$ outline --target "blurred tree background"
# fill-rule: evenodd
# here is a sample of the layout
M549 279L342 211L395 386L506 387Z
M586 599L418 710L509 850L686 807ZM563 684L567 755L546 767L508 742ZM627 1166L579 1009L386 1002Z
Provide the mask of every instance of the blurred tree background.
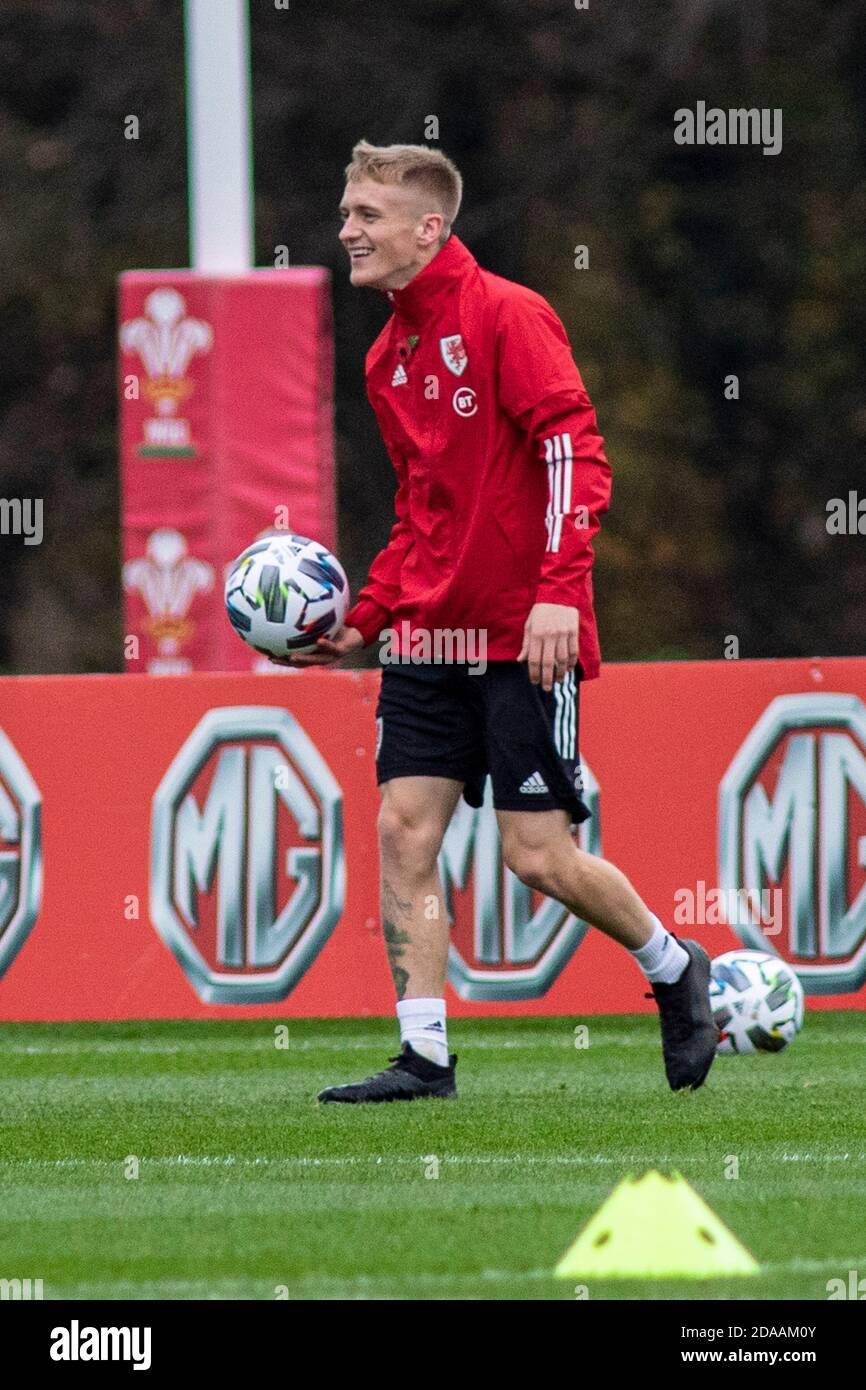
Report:
M614 500L597 548L596 580L604 655L609 659L721 657L727 635L738 637L741 657L860 653L866 621L865 538L827 535L826 502L862 487L866 409L866 6L854 0L660 0L577 9L573 0L300 0L251 0L258 265L273 264L275 247L286 244L293 264L326 264L333 272L341 554L356 590L390 528L395 480L363 391L363 355L389 312L383 296L351 290L336 235L343 170L355 140L423 142L428 116L439 121L438 144L457 161L467 185L457 231L485 267L538 289L560 312L597 410L614 471ZM0 669L6 673L121 670L122 641L116 422L116 275L123 269L188 265L182 0L2 0L0 36L0 496L44 497L45 543L0 536ZM673 141L674 111L702 100L711 106L783 109L783 150L774 158L757 147L680 147ZM140 117L139 141L123 138L126 115ZM739 401L724 397L729 374L739 377ZM589 269L574 267L579 244L589 248Z

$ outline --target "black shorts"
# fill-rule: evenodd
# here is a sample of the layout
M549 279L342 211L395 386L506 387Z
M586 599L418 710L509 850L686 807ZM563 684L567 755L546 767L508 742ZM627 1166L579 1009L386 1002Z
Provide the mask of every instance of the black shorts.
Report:
M574 823L581 823L592 814L581 798L583 790L578 747L579 676L575 670L549 692L530 682L526 662L494 661L480 674L471 674L472 667L455 664L392 664L384 666L377 710L377 783L405 776L440 776L464 783L464 799L473 808L483 805L485 778L491 775L494 807L501 810L568 810Z

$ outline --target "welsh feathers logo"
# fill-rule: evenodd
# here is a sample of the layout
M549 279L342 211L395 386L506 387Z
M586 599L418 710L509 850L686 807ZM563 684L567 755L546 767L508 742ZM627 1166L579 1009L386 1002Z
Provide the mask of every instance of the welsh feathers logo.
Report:
M186 303L182 295L172 287L162 287L151 292L144 302L145 315L121 324L119 339L122 352L138 355L145 369L146 379L141 391L152 402L155 414L144 422L144 440L138 451L144 457L192 457L195 451L190 434L189 422L178 415L178 408L194 389L186 374L193 355L210 352L213 344L213 330L207 322L185 316Z
M468 356L460 333L440 338L440 348L445 364L452 373L459 377L464 371L468 364Z
M190 555L186 538L174 528L161 528L152 532L147 539L145 555L128 560L123 567L123 584L127 592L138 592L149 612L143 628L156 644L157 654L148 663L148 670L155 674L186 673L192 669L191 661L181 654L181 649L193 634L193 624L187 615L196 594L209 592L213 586L214 572L211 565Z

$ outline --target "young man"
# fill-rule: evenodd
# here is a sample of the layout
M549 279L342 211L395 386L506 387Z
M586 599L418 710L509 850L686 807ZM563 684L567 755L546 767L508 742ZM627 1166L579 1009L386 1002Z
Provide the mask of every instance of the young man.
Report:
M385 1070L361 1082L325 1089L319 1101L352 1103L455 1096L455 1057L448 1052L444 996L449 930L436 863L442 841L460 796L480 807L484 780L489 773L505 862L522 882L557 900L621 944L644 972L659 1006L666 1076L672 1089L701 1086L711 1066L718 1037L708 998L709 960L697 942L676 940L650 911L618 868L577 848L571 826L590 815L581 798L578 734L578 682L598 675L599 655L591 582L592 538L609 501L610 474L595 416L557 315L540 295L483 270L452 230L462 196L461 177L450 159L428 146L374 146L362 141L354 148L340 211L352 285L384 291L394 312L367 356L368 394L397 475L396 524L340 634L294 665L326 664L390 631L393 651L418 651L417 639L457 631L481 641L485 663L385 664L377 713L382 925L397 996L402 1051ZM443 906L432 921L426 907L432 902Z

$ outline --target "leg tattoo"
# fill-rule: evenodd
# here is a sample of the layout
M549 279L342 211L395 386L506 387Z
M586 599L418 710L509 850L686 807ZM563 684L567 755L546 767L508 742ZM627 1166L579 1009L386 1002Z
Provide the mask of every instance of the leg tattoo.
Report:
M383 930L390 967L398 1000L404 998L410 974L400 963L404 953L403 948L410 943L409 933L397 925L396 918L401 915L404 919L411 916L411 902L400 899L390 883L385 880L382 884L382 912Z
M398 1000L403 1000L409 977L408 971L399 964L403 954L402 947L410 942L409 934L399 928L386 918L383 922L383 931L385 939L389 962Z

